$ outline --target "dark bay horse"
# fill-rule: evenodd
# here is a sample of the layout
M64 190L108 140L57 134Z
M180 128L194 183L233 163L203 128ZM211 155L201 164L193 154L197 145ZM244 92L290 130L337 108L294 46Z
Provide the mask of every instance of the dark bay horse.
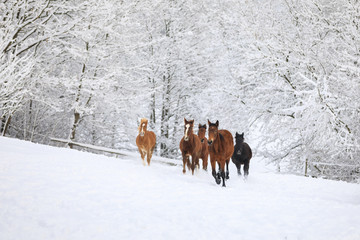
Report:
M193 130L194 120L188 121L184 118L184 135L180 142L180 149L182 153L183 161L183 173L187 173L186 172L185 164L190 169L191 167L192 173L193 175L195 167L199 167L199 159L201 152L201 142L198 136L193 133ZM190 160L191 158L191 162L190 164Z
M250 160L252 157L252 151L250 147L247 143L244 142L244 133L240 134L239 135L236 131L234 152L232 156L232 162L236 165L238 173L238 175L241 175L241 171L240 169L242 164L244 165L243 169L244 171L244 175L245 179L246 179L249 173L249 164Z
M200 159L202 159L203 167L203 169L207 171L208 159L209 152L208 149L208 145L206 135L206 131L207 127L205 123L204 125L199 124L198 135L198 136L200 139L202 148L200 156Z
M148 165L150 165L150 161L155 147L156 141L156 137L153 131L147 131L147 125L148 121L146 118L142 118L138 129L139 133L136 139L136 145L137 145L143 161L143 164L146 165L145 160L145 156L147 156L147 161Z
M212 174L217 184L220 184L221 181L220 176L221 176L223 183L222 187L226 187L225 182L225 178L228 179L229 177L229 171L228 167L230 159L233 154L234 149L233 136L229 131L225 130L218 130L219 125L219 121L216 121L216 123L212 123L208 120L209 129L208 132L208 141L210 157L210 160L212 168ZM218 164L220 173L216 175L216 161ZM225 162L226 164L226 176L225 173Z

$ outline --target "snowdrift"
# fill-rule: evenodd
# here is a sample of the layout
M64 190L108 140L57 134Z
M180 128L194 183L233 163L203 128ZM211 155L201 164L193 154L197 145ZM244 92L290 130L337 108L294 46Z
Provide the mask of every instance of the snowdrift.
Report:
M131 155L114 158L77 151L35 144L14 139L0 137L0 239L164 239L314 239L319 240L342 239L356 240L360 239L360 186L356 184L295 176L277 174L263 166L260 159L255 158L251 161L249 180L245 182L237 176L235 167L231 162L230 175L226 189L216 185L210 173L200 170L193 176L189 174L183 175L181 165L163 164L155 155L150 167L144 167L137 152Z

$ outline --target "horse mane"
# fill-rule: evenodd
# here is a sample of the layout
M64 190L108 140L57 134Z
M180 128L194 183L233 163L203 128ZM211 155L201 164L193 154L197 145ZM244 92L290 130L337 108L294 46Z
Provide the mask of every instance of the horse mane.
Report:
M147 118L141 118L140 121L140 123L138 127L138 131L140 131L140 130L142 123L145 123L146 122L147 124L148 120Z
M223 135L220 133L219 134L220 140L223 141L224 139Z

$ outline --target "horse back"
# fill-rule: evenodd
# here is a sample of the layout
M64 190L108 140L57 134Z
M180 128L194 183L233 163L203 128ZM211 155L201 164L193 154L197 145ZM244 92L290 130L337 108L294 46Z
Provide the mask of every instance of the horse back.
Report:
M233 136L232 135L228 130L226 130L222 129L224 130L219 130L219 133L222 137L223 138L222 141L223 148L225 149L225 159L230 159L233 154L234 148Z

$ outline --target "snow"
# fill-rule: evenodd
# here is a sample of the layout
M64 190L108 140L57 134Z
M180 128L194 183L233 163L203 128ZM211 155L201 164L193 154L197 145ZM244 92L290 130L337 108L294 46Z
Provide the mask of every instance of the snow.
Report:
M182 175L181 163L176 166L162 163L164 159L154 157L150 167L143 166L139 153L134 153L116 158L73 150L46 146L4 137L0 137L0 240L17 239L190 239L307 239L325 240L338 239L356 240L360 238L360 185L298 176L277 174L272 169L265 167L260 158L252 159L249 178L246 182L237 176L235 167L231 162L230 175L226 189L216 184L210 173L200 170L193 176L189 173Z

